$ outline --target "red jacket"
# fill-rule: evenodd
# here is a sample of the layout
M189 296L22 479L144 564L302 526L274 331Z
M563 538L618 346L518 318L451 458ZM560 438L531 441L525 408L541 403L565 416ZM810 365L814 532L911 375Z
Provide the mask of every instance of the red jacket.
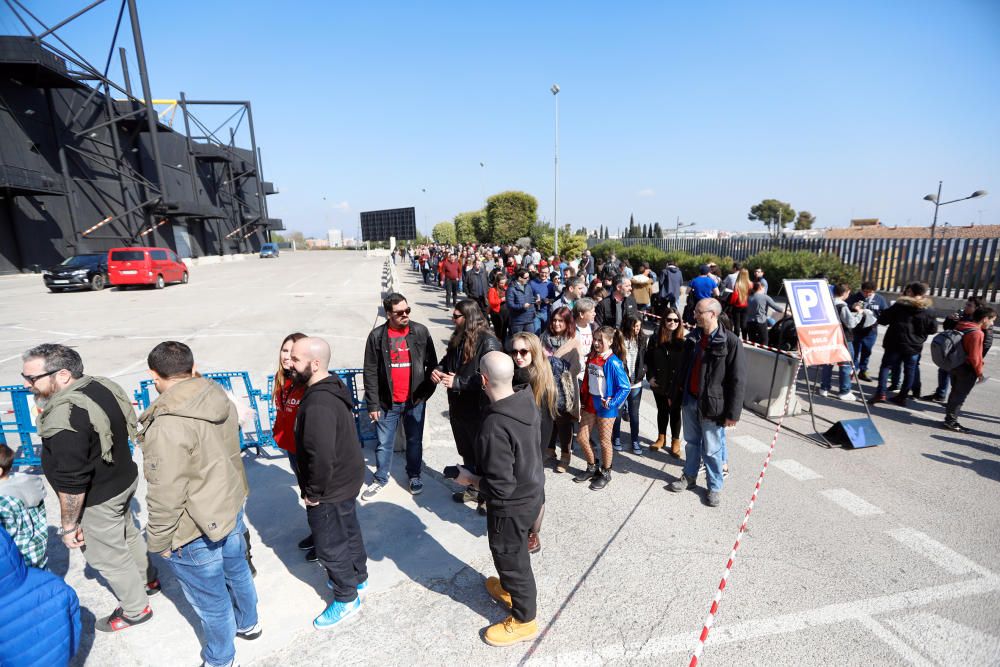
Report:
M966 361L972 368L978 377L983 376L983 349L984 333L979 323L975 322L959 321L954 328L958 331L965 332L962 339L962 343L966 353Z
M505 290L498 287L492 287L488 289L487 298L491 312L498 313L500 312L501 306L505 300Z
M455 280L459 280L462 274L462 264L457 260L453 262L449 260L444 260L441 265L443 277L446 279Z
M286 380L275 400L276 415L272 431L272 435L278 447L293 455L296 455L296 446L294 428L296 418L301 400L306 389L306 385L294 385L290 380Z

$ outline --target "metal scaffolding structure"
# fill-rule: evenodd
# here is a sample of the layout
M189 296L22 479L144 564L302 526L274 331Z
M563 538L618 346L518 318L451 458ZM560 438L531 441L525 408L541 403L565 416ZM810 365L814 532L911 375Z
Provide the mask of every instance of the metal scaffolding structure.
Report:
M19 0L2 0L27 34L0 36L0 273L30 270L57 262L70 255L132 245L167 246L183 257L253 252L283 225L268 215L266 197L278 191L264 180L250 101L189 100L182 91L177 99L157 99L152 97L136 0L121 0L103 68L98 69L57 33L108 0L95 1L64 19L48 26ZM142 97L133 94L127 50L117 44L127 13ZM204 110L232 108L231 115L214 129L199 115ZM121 62L122 82L113 81L108 75L116 47ZM237 133L248 132L250 148L237 146ZM178 108L183 120L183 134L172 127Z

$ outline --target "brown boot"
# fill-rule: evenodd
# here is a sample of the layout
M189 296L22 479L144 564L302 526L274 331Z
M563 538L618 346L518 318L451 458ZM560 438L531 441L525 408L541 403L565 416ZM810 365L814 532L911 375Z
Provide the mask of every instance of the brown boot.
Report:
M657 451L664 447L666 438L665 434L659 434L656 440L650 446L650 450Z
M671 455L673 458L680 459L681 457L681 441L678 439L673 439L671 442Z
M555 468L555 473L566 473L571 462L571 452L564 452L561 458L557 464Z

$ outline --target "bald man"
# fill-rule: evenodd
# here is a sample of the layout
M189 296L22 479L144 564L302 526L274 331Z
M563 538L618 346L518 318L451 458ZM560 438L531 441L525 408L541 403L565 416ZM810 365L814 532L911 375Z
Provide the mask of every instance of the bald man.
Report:
M512 388L514 366L511 357L495 350L483 356L480 366L485 392L491 403L483 413L483 419L475 447L476 460L482 475L474 475L461 467L457 482L478 489L486 501L489 546L499 576L486 579L487 592L498 602L511 610L511 617L487 628L483 636L487 643L494 646L505 646L535 638L538 633L536 614L537 591L527 545L528 533L544 501L544 478L541 459L540 415L530 387L516 392Z
M328 372L332 352L327 342L319 338L307 337L294 343L291 354L293 380L307 386L299 407L295 427L300 486L318 559L327 572L334 600L312 623L317 630L332 628L359 612L361 604L360 594L367 586L366 553L356 511L356 499L364 479L365 471L364 461L354 424L352 395L340 378Z

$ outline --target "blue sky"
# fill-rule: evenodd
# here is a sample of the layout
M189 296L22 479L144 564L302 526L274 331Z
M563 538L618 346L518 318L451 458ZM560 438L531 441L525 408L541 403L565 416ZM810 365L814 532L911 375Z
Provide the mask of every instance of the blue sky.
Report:
M318 235L333 227L354 234L360 211L413 205L421 229L482 205L483 195L514 188L537 196L540 217L553 220L554 101L549 86L560 84L560 223L618 228L633 214L638 222L695 221L699 228L756 230L745 218L751 204L773 196L816 214L819 226L846 226L851 217L879 217L887 224L929 225L934 206L920 199L944 180L944 200L987 189L990 196L941 208L940 222L1000 224L1000 59L1000 4L989 0L948 2L732 3L338 3L179 1L139 4L154 96L251 99L266 175L282 192L268 199L272 216L283 218L287 228ZM59 34L93 62L104 63L118 5L114 0ZM26 3L44 19L62 18L86 3ZM17 28L9 14L0 18L0 31ZM134 51L127 29L119 42Z

